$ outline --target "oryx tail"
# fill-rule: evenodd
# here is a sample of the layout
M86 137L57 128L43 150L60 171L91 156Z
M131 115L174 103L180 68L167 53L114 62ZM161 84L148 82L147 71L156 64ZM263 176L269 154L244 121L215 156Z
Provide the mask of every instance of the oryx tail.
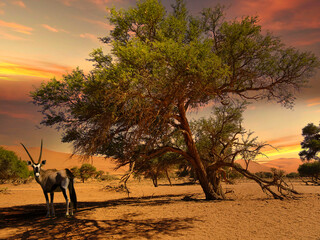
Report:
M69 188L70 198L71 201L75 210L77 210L77 198L74 186L74 176L70 170L68 169L66 169L67 174L70 180L70 183L68 187Z

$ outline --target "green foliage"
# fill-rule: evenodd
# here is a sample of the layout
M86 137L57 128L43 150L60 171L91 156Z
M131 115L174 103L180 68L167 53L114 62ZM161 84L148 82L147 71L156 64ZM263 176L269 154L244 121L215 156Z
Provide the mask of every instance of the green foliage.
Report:
M319 180L320 172L320 162L318 161L314 161L316 162L311 162L305 163L299 166L298 171L301 177L308 177L314 180L314 181L318 181Z
M295 172L292 172L288 174L287 173L286 177L292 179L299 178L299 173Z
M197 173L201 186L205 189L207 198L213 199L211 186L206 178L206 164L215 162L219 151L223 150L223 160L232 161L233 156L227 156L230 152L244 155L248 158L254 157L259 151L257 143L248 136L244 139L246 146L244 150L238 145L228 144L228 136L235 136L236 132L232 133L240 125L230 126L233 130L223 126L224 132L219 138L225 142L213 146L215 150L214 160L210 159L209 152L204 150L208 145L207 136L200 136L202 144L195 144L186 111L213 103L230 106L237 98L241 102L264 99L273 100L286 106L291 107L295 98L295 93L304 86L320 63L314 54L287 47L276 37L269 33L264 34L256 17L246 17L232 21L225 21L223 9L219 6L212 9L203 9L200 15L193 16L189 13L183 0L177 0L172 6L172 11L166 11L160 1L154 0L138 1L136 6L125 9L110 9L108 19L114 27L109 36L101 38L102 42L110 44L112 53L106 56L101 49L94 50L90 55L95 67L87 76L79 68L59 80L54 79L43 84L31 93L34 103L41 106L44 117L42 124L56 127L63 130L63 142L73 142L74 151L88 156L98 154L116 158L120 166L133 163L143 158L143 162L152 161L162 155L172 152L187 160ZM198 123L208 126L216 120L212 118ZM253 146L256 151L250 151Z
M28 169L26 162L21 161L14 152L3 149L5 148L0 147L0 182L11 181L9 180L25 179L29 177L30 176L30 172Z
M168 174L168 170L174 168L177 164L177 163L181 161L178 154L172 153L167 153L163 155L149 160L146 160L142 158L141 158L137 160L134 168L134 172L136 176L137 177L142 175L146 178L152 179L154 186L157 187L158 185L158 179L166 177L169 178Z
M255 175L261 178L267 178L268 179L273 178L273 173L271 172L256 172Z
M75 166L70 169L70 170L74 176L76 178L80 178L80 169L76 166Z
M105 174L101 175L100 180L105 181L107 181L118 180L119 178L115 176L111 175L107 172Z
M101 179L104 173L104 171L102 170L98 170L100 171L96 171L95 178L97 179ZM107 172L107 174L108 174L108 173Z
M301 146L303 150L299 153L299 155L302 160L306 160L308 161L313 159L318 160L320 160L320 158L317 156L320 150L320 127L316 126L312 123L310 123L302 129L302 134L304 138L303 142L301 142Z
M93 165L86 163L82 164L82 165L79 170L80 174L80 178L81 178L83 182L88 179L95 176L96 174L96 167L93 166Z
M237 171L232 168L233 167L230 167L226 168L226 177L229 179L233 180L243 178L243 175ZM233 164L237 167L242 168L240 164L237 163Z

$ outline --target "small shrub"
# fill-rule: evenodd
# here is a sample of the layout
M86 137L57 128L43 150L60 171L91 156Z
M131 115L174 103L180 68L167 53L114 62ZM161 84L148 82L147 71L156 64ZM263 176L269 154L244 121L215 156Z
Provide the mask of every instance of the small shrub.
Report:
M95 176L96 172L96 168L92 165L87 163L84 163L80 168L79 173L80 171L80 179L81 177L83 184L84 182L84 181L90 178Z
M271 172L256 172L255 175L261 178L273 178L273 173Z
M107 171L106 174L102 175L100 179L103 181L107 181L118 180L119 178L115 176L111 175L110 175Z
M299 178L299 173L295 172L292 172L288 174L287 173L286 177L291 179L298 178Z
M12 151L5 150L4 148L0 147L0 183L2 182L3 183L9 181L15 182L19 181L23 179L27 179L30 175L30 171L28 170L27 163L18 158L18 156Z

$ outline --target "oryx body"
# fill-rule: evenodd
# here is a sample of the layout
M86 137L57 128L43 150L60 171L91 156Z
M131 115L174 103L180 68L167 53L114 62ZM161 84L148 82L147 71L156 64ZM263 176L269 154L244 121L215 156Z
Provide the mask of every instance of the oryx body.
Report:
M54 205L53 206L54 194L55 191L62 191L65 199L67 208L66 213L67 217L69 214L69 200L67 194L67 189L69 189L69 194L71 202L70 207L70 214L73 215L73 208L76 209L77 205L77 200L73 182L74 178L72 172L68 169L59 170L53 169L44 170L40 168L46 163L46 160L41 161L42 149L42 140L41 143L40 156L37 164L34 162L26 147L21 143L24 148L32 161L28 161L28 165L32 165L36 181L40 184L44 193L46 199L47 207L47 216L55 216ZM50 193L51 201L51 215L50 212L50 207L48 193Z

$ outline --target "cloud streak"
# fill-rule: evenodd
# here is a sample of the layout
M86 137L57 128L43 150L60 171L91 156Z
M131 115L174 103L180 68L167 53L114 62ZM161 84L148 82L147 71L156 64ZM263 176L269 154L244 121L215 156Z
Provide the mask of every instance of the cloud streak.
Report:
M89 33L84 33L79 35L80 37L85 39L89 39L95 42L99 42L99 40L97 36L93 34Z
M6 6L6 4L1 2L0 3L0 15L6 14L5 13L5 12L2 8Z
M293 154L296 156L294 157L299 157L298 154L301 150L300 140L301 136L299 135L292 135L288 136L272 139L266 143L271 145L272 146L268 146L263 149L262 148L262 153L267 156L269 158L275 159L276 158L285 155ZM263 155L258 157L258 160L265 159L265 156L264 157Z
M94 25L97 25L107 30L111 30L115 27L109 24L109 23L97 20L86 18L79 18L82 20L86 22L90 23Z
M61 72L56 70L50 70L48 69L35 66L28 65L24 65L8 62L0 62L0 76L2 77L7 76L5 77L16 76L27 76L43 78L50 78L54 76L52 75L61 75Z
M59 30L46 24L41 24L41 26L48 30L52 32L59 32Z
M0 39L13 40L24 41L28 40L27 39L17 36L4 32L0 30Z
M1 20L0 21L0 27L2 27L10 29L16 32L22 33L24 34L31 35L33 30L33 28L16 23L12 22L8 22Z
M281 1L275 0L263 0L259 1L253 0L242 0L238 1L234 1L232 7L233 11L248 13L249 15L256 14L260 17L262 24L274 31L299 29L312 28L314 29L319 28L320 24L318 11L320 6L320 2L317 0L285 0Z
M305 102L307 102L307 107L311 107L315 106L320 105L320 97L318 97L316 98L309 99Z
M26 8L26 6L23 1L12 1L11 3L14 5L18 6L22 8Z

